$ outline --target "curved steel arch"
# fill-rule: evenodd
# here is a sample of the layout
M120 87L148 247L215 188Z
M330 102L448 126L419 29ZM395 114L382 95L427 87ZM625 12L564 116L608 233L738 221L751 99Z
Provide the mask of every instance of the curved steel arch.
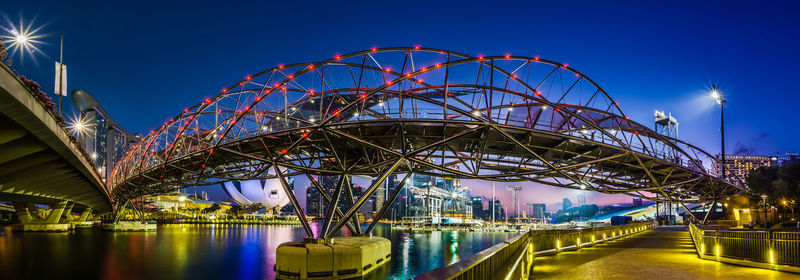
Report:
M110 180L114 197L125 198L163 191L173 187L205 184L228 180L269 177L267 169L277 166L289 168L289 174L346 174L378 176L387 172L398 173L416 172L434 175L503 181L531 181L558 186L632 195L654 200L689 202L713 200L745 191L741 184L730 184L717 178L710 167L715 159L709 154L685 142L659 135L650 129L629 119L614 100L593 80L567 65L535 57L513 56L472 56L434 48L405 47L366 50L339 56L321 62L280 65L246 78L224 89L215 96L189 108L143 138L114 169Z

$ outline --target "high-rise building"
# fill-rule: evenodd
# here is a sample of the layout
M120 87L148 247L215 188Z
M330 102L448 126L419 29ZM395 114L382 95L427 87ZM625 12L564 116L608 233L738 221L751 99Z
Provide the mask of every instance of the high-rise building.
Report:
M773 157L761 155L743 155L725 154L725 167L727 175L726 178L729 182L736 182L737 177L741 182L745 182L750 172L751 171L760 167L778 166L777 157L773 163ZM722 174L722 168L720 164L715 164L717 174ZM717 155L718 161L721 161L721 156Z
M572 208L572 203L569 198L564 198L563 201L562 205L562 209L563 211L567 211L570 208Z
M319 176L319 182L322 188L332 200L338 183L340 176ZM349 209L350 205L348 196L350 196L346 189L343 188L340 193L338 202L337 207L338 208L345 212ZM320 201L319 211L320 211L318 216L325 216L328 210L327 207L328 203L324 203L324 199L319 192L316 192L319 196L318 200ZM348 175L345 184L348 182L352 182L352 178ZM346 185L343 187L347 187Z
M320 192L313 186L307 186L306 189L306 215L309 216L320 217L324 216L324 211L323 213L324 205L324 200Z
M538 221L544 221L545 219L546 208L546 204L530 203L526 203L526 205L528 209L529 217L534 219Z
M495 221L498 221L505 220L506 214L506 213L499 199L496 199L494 205L494 217ZM490 220L491 218L492 213L488 213Z
M471 197L472 214L472 218L479 219L484 219L486 218L485 211L483 207L483 198L481 197Z
M374 193L372 204L373 211L378 211L384 204L399 183L396 174L391 174L385 179L383 183L379 184ZM399 204L399 200L395 200L395 204ZM373 179L371 184L375 184L375 179Z
M85 91L79 89L73 91L71 98L80 113L80 121L86 128L79 132L78 139L84 144L84 148L89 154L94 161L98 172L104 181L110 176L113 169L117 162L122 159L129 149L139 141L140 137L129 132L112 120L110 116L99 104L92 95Z

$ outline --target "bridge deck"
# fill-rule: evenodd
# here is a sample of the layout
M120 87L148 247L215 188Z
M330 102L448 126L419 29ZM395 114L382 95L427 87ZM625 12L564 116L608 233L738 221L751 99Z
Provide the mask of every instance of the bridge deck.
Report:
M660 227L660 228L622 239L575 251L564 252L556 255L536 258L534 264L534 277L552 279L642 279L646 278L657 279L800 279L800 275L763 269L746 267L699 259L692 244L687 228L683 227Z

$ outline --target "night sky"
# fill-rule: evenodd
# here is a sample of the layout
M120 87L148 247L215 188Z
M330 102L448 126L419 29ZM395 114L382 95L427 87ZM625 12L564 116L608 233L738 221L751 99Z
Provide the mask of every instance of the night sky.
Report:
M436 4L431 1L367 1L353 4L340 1L275 1L271 3L213 3L173 1L8 1L2 2L3 24L35 21L36 26L45 25L42 33L65 33L64 60L69 68L69 90L80 88L92 93L115 121L133 132L148 132L183 110L247 75L284 63L320 61L338 54L376 47L420 45L471 54L539 56L571 65L600 84L633 120L651 126L654 109L669 111L680 121L680 138L715 154L719 151L719 111L705 91L710 83L718 83L728 100L726 111L727 153L770 154L800 151L800 125L796 123L800 91L795 84L800 71L796 65L800 60L800 2L676 1L614 1L615 6L592 1L561 1L502 3L495 1L459 1L449 4ZM36 80L51 94L53 86L53 59L58 57L58 38L47 38L48 45L40 47L46 55L12 57L15 69ZM523 202L559 203L563 197L575 198L579 192L524 183ZM589 203L630 203L629 197L589 194ZM469 181L473 194L490 196L490 183ZM510 203L510 194L498 183L498 197ZM303 196L307 181L298 180L298 194ZM74 109L67 98L67 112Z

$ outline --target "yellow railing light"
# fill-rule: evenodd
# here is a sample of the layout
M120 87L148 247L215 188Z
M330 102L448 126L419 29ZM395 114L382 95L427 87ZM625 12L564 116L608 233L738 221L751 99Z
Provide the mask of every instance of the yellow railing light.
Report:
M774 258L774 254L773 250L769 250L769 260L770 264L774 264L775 262Z

